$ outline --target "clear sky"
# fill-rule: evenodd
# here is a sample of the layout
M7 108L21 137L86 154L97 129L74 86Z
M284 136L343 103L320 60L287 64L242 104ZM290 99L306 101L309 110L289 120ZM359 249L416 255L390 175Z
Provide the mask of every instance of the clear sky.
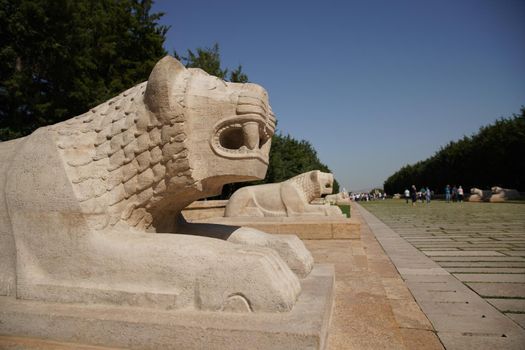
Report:
M500 117L517 113L525 102L525 0L384 0L308 1L264 0L180 1L157 0L153 10L166 12L160 23L170 25L165 47L171 54L174 49L183 56L187 50L219 44L223 66L233 68L241 63L250 80L263 86L268 90L272 107L278 119L278 131L310 141L318 152L320 159L329 166L342 186L349 190L360 190L383 184L384 180L402 166L427 158L449 142L471 134Z

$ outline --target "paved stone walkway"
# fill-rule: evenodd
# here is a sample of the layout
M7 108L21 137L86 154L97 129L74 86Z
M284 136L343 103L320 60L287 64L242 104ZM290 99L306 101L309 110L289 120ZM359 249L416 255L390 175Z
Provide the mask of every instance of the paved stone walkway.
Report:
M524 349L525 345L525 309L525 204L452 203L432 202L429 206L419 203L415 208L400 201L387 201L363 203L365 207L375 214L382 222L358 205L354 207L361 212L407 283L420 305L434 325L441 339L447 348L483 348L498 347Z
M304 242L313 255L316 263L334 263L336 274L335 304L328 336L327 350L360 349L389 349L438 350L443 348L431 324L414 299L400 275L358 212L354 211L352 217L361 221L361 236L359 240L305 240Z

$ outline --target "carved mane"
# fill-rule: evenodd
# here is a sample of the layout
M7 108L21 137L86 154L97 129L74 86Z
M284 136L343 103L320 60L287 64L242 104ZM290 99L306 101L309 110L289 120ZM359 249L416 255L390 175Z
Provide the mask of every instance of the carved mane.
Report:
M97 214L105 218L96 221L95 228L100 229L124 221L129 225L146 230L154 221L153 212L157 209L162 209L164 200L168 196L176 196L188 187L195 186L189 161L186 139L184 104L186 84L174 84L171 80L182 79L187 83L189 72L179 67L180 63L167 56L168 65L158 65L160 69L154 69L148 81L129 89L86 113L51 127L56 133L56 142L75 193L85 214ZM174 86L179 86L179 91L174 91Z
M301 192L305 195L305 199L307 203L310 203L313 199L321 197L321 188L319 180L319 176L320 170L315 170L313 171L307 172L296 176L286 181L288 182L292 182L298 185L302 190Z

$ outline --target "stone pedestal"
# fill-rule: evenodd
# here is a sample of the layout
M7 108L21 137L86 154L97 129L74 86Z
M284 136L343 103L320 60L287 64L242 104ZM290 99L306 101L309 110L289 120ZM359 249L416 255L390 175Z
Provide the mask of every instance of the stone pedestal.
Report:
M18 348L26 348L24 338L41 338L44 345L49 340L74 344L61 344L66 349L75 349L79 344L136 349L324 349L333 306L334 290L334 270L332 265L315 265L309 276L302 281L302 292L292 311L281 313L250 313L204 312L189 310L175 310L169 311L121 306L58 304L21 300L10 297L0 297L0 347L2 343L2 335L7 335L10 343L20 342Z
M278 234L293 234L297 236L301 239L360 239L360 221L351 218L323 217L266 217L262 218L254 217L220 217L198 220L193 220L194 223L205 223L249 227L269 233Z

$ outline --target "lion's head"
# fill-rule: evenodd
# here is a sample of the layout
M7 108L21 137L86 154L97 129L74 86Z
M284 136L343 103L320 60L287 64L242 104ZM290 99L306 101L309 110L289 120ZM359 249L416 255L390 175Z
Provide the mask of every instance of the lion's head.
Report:
M305 195L305 198L308 203L312 201L313 199L321 197L322 194L328 194L332 193L333 177L332 173L325 173L318 170L314 170L309 172L303 173L292 178L286 181L294 182L299 185Z
M321 193L321 195L327 194L331 194L333 191L333 186L334 178L332 174L331 173L327 173L321 172L319 170L319 182Z
M173 231L176 213L196 199L219 194L224 184L264 178L267 169L270 145L275 126L275 119L269 105L267 92L258 85L226 82L199 69L187 69L173 57L167 56L156 64L147 82L138 85L82 115L51 127L56 133L56 140L77 197L85 214L89 214L90 221L97 228L124 223L143 229L167 232Z

